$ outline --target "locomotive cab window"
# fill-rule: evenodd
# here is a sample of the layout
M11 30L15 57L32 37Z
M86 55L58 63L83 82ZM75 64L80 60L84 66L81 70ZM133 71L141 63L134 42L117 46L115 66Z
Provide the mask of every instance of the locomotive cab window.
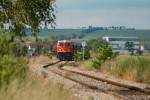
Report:
M58 46L63 46L63 43L59 43Z
M68 47L70 46L70 43L65 43L65 46Z

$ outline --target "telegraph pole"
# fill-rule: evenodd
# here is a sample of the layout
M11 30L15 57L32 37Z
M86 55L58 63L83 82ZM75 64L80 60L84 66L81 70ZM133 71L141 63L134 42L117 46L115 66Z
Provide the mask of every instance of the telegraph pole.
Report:
M85 48L86 44L84 40L82 43L82 48L83 52L82 50L83 54L83 62L85 59L84 60L85 52Z

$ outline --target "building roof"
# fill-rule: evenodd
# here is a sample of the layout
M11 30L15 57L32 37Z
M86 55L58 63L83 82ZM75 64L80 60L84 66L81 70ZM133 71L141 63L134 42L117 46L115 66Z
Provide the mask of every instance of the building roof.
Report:
M123 37L119 36L121 37L117 36L118 37L113 36L109 37L110 36L106 36L102 38L105 39L108 41L139 41L141 40L137 37Z
M129 38L138 39L140 38L136 37L131 36L127 37L115 36L105 36L102 38L126 38L124 39Z

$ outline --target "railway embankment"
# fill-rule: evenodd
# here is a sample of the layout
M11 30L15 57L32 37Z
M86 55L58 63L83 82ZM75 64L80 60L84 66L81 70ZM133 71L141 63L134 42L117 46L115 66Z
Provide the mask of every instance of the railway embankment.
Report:
M39 57L41 58L32 59L31 60L32 64L33 63L31 66L32 71L38 74L38 75L42 75L43 76L47 79L52 81L56 84L61 84L61 86L65 89L70 91L70 92L73 96L75 100L118 100L118 97L116 97L112 95L98 91L87 88L87 87L80 84L71 80L67 79L66 78L56 74L44 68L42 68L46 63L41 62L44 60L46 62L47 59L47 64L49 64L50 62L47 57ZM49 68L56 68L60 65L61 65L62 62L59 62L59 64L55 63L54 65L50 64L52 66L46 67ZM66 73L68 72L64 73L65 76L70 76L70 73ZM54 58L53 57L53 62L57 62L58 61ZM40 61L38 60L40 59ZM34 59L34 63L33 61Z
M123 55L119 55L121 56L118 56L112 59L108 60L107 60L100 65L99 67L95 68L91 65L92 60L85 61L80 63L79 66L81 69L86 70L96 70L94 71L99 72L107 74L110 76L114 76L121 79L126 80L132 81L140 83L150 84L150 57L149 55L135 56Z
M54 58L50 64L49 60L47 64L40 64L40 66L36 68L35 72L40 74L46 78L50 79L57 83L61 83L65 89L70 90L71 94L76 97L81 99L82 100L86 100L90 98L98 100L100 99L105 100L110 99L112 100L112 98L116 100L116 99L135 100L139 99L140 100L145 100L150 99L149 92L149 86L144 84L140 84L133 82L128 81L120 80L111 76L103 74L103 73L92 71L86 71L78 68L77 66L76 68L72 67L71 66L76 65L75 62L61 62ZM66 66L68 65L72 65L70 66ZM65 70L64 72L62 71Z

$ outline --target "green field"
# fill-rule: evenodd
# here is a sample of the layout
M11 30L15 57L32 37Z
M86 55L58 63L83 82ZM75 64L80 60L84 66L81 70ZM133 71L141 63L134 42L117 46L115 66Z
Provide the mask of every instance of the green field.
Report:
M41 30L39 35L42 36L47 37L47 38L51 36L65 36L69 37L73 35L72 34L80 35L81 33L81 29L57 29L53 30L46 29L42 30Z
M110 36L119 36L130 37L128 36L139 37L140 38L142 42L146 43L150 42L150 30L104 30L100 31L96 31L92 33L87 35L85 38L89 38L88 39L97 37Z

